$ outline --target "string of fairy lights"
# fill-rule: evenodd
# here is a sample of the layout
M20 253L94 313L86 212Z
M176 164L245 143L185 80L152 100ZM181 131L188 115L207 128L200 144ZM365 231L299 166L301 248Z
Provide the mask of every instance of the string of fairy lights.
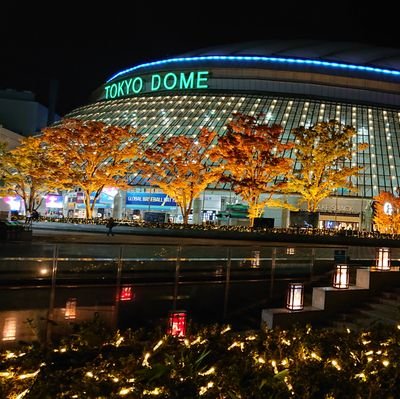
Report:
M338 330L325 329L315 330L308 326L302 329L235 332L228 327L207 327L193 334L178 338L168 335L143 338L129 332L115 336L96 347L89 347L78 342L64 343L39 356L36 347L2 351L1 355L0 386L3 396L19 399L38 396L39 387L53 393L55 397L81 398L88 397L154 397L167 398L192 392L192 397L217 398L271 397L314 397L334 398L343 397L362 397L369 392L378 397L397 397L399 372L398 366L400 351L400 324L396 326L376 326L364 331ZM63 376L62 385L57 379L61 372ZM305 395L312 388L314 396ZM82 362L82 356L86 356L88 361ZM325 396L318 396L320 392L325 392Z

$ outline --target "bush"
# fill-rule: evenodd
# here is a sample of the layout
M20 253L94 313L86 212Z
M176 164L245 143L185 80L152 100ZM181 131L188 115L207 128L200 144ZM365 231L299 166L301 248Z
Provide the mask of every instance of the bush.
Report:
M303 329L232 332L228 328L215 326L199 329L184 341L164 334L160 331L131 330L109 337L98 319L77 330L77 335L58 346L41 352L37 347L22 348L12 354L6 351L1 354L0 393L2 397L16 396L26 390L28 398L70 398L74 397L103 398L140 398L155 395L159 398L277 398L365 398L369 397L390 398L400 397L400 366L400 328L375 326L370 331L358 332L340 332L328 329L313 330L309 327Z

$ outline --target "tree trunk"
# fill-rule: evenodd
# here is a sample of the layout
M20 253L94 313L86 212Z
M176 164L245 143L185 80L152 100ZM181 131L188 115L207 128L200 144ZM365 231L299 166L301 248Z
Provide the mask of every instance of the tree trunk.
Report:
M24 204L25 210L25 214L28 210L29 212L29 206L27 201L25 197L23 197Z
M35 199L34 204L33 210L37 210L41 205L43 201L43 198L45 197L40 196L40 197Z
M311 200L307 202L307 211L310 212L315 212L316 207L315 204L314 200Z
M190 200L189 203L186 203L186 202L179 205L182 215L184 224L188 224L188 220L191 208L192 202L192 200Z
M248 211L249 221L249 227L253 227L254 225L254 220L256 217L260 217L260 213L261 213L260 209L259 200L259 195L255 195L251 197L250 201L248 201L249 207Z
M95 213L95 206L97 198L95 198L94 197L93 202L90 207L91 218L92 216L93 218L93 214ZM97 216L97 215L98 214L94 215Z
M92 219L92 210L90 204L90 193L85 192L85 199L84 197L85 203L86 215L86 219Z
M186 209L183 207L181 207L181 211L183 218L183 224L188 224L188 219L190 211L191 210Z
M96 192L94 199L93 197L93 202L91 206L91 215L93 215L95 211L95 205L102 191L104 186L102 186L102 188ZM96 216L97 218L97 214L96 212Z
M32 212L34 208L34 192L32 191L30 191L29 198L29 203L28 207L30 212Z

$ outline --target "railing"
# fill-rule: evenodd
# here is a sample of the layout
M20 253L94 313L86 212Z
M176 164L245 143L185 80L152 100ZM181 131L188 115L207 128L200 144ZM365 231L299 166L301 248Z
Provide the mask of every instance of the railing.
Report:
M279 307L283 305L286 288L289 282L300 281L306 283L306 294L314 285L326 285L330 278L334 263L350 257L355 264L372 265L375 254L374 248L320 247L290 245L280 246L257 245L251 246L199 246L83 244L77 243L54 244L34 243L8 243L1 246L0 261L0 332L3 336L3 344L20 339L49 339L71 331L71 323L81 322L90 318L96 313L101 315L112 328L139 327L145 325L159 325L171 309L186 309L191 320L198 322L229 322L239 328L247 327L258 328L261 310L267 307ZM392 256L398 259L399 255L394 249Z

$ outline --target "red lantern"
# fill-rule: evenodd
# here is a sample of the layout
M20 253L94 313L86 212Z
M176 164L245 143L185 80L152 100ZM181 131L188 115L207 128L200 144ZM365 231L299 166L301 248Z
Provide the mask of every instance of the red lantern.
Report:
M131 301L134 297L134 295L132 286L125 286L127 287L122 287L120 293L120 301Z
M187 326L186 322L187 316L186 311L170 311L169 316L167 334L180 338L184 338L186 335L186 330Z

